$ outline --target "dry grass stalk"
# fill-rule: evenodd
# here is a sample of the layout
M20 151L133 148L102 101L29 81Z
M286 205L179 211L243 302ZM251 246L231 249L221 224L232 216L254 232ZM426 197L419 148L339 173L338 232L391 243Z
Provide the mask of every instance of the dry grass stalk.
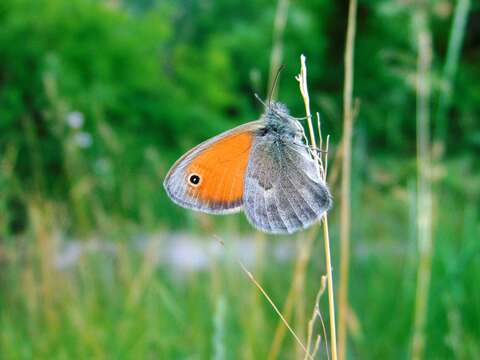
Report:
M322 219L323 223L323 229L326 265L328 296L330 323L330 337L332 356L332 360L337 360L337 345L336 336L335 311L333 281L331 261L330 243L329 238L327 213ZM304 55L301 55L301 69L300 73L296 78L299 82L300 90L304 101L310 138L310 144L314 149L317 148L316 143L315 135L312 122L310 108L310 102L307 84L307 74L306 59ZM326 167L320 166L320 162L319 160L318 170L322 178L326 178ZM316 154L316 150L312 151Z
M431 178L430 113L430 97L431 89L430 76L432 57L432 42L431 35L428 25L427 10L419 6L414 15L414 25L417 30L418 57L417 62L417 81L416 85L417 95L417 186L417 236L419 255L419 265L417 275L417 284L415 304L415 312L412 345L412 359L422 359L425 343L425 328L427 316L427 307L431 274L432 250L433 246L432 227L432 201Z
M313 332L316 320L319 319L321 323L323 334L325 346L325 351L329 360L330 356L328 345L327 334L323 318L320 311L319 304L320 299L323 294L325 290L327 278L325 275L322 275L320 287L317 294L313 310L312 316L308 324L307 348L310 353L311 346L311 342L313 338ZM324 180L325 182L327 177L328 163L328 156L330 135L327 135L325 145L324 158L321 164L323 164L323 172ZM316 112L317 117L318 133L321 146L323 142L323 138L321 132L320 116L318 112ZM317 335L317 339L314 348L312 352L312 356L315 356L319 348L321 337Z
M300 91L304 101L307 121L309 133L310 146L311 146L313 154L317 154L317 144L313 126L311 113L310 108L310 101L308 92L307 77L307 70L305 62L306 58L302 53L301 58L301 67L300 74L296 75L296 79L299 83ZM323 167L320 167L317 162L317 168L323 178Z
M306 347L290 325L286 318L282 314L274 302L268 294L256 279L254 276L239 259L236 259L237 262L253 284L255 285L272 307L279 317L282 322L292 335L298 344L305 353L307 358L314 360L310 353L309 354ZM224 247L224 241L215 235L214 238Z
M350 201L351 171L352 137L353 125L353 104L352 100L354 67L353 62L357 4L356 0L350 0L349 7L346 44L344 62L345 73L343 99L343 110L344 120L343 129L342 152L343 157L342 166L341 196L340 213L340 265L339 302L338 341L339 359L344 360L346 356L347 330L348 296L349 262L351 225L350 221L351 205Z
M435 119L437 124L436 140L439 154L438 154L439 159L445 150L445 143L448 125L447 124L446 113L450 104L453 91L453 84L458 65L466 27L471 4L470 0L458 0L455 10L454 16L450 33L447 53L442 75L441 80L442 85L438 101L438 106Z
M268 294L263 288L257 281L251 272L246 268L242 262L238 260L238 262L242 269L267 300L270 304L279 317L295 339L298 344L305 353L307 359L313 359L312 355L308 351L306 347L289 324L273 301Z
M317 229L312 228L307 238L307 241L302 241L299 253L297 257L294 272L293 280L288 293L282 312L285 318L289 321L292 315L293 307L300 293L300 285L303 284L305 277L306 267L311 256L311 250L313 242L317 235ZM267 358L269 360L277 359L286 330L281 321L278 322L275 333L270 352ZM326 181L328 165L329 135L327 135L324 152L325 156L323 160L319 159L323 165L323 171L324 181ZM320 116L317 111L317 125L320 148L321 150L323 146L323 138L321 132ZM328 354L328 344L323 320L320 313L319 314L322 324L324 330L326 350ZM311 330L309 326L308 340L308 344L310 344L312 335L310 332ZM318 294L323 294L324 285L323 282ZM324 275L322 281L327 278Z
M281 65L282 60L283 56L283 42L282 40L287 20L288 10L289 4L289 0L278 0L274 23L273 28L273 41L271 53L270 58L270 67L268 83L268 89L270 89L271 93L270 95L271 99L275 99L278 91L278 86L274 86L274 84L277 72Z
M329 299L330 329L331 333L332 355L333 360L337 360L336 349L336 339L335 320L334 297L331 260L327 216L323 216L323 223L324 239L326 255L327 279ZM279 317L281 321L289 331L305 354L305 359L314 359L310 351L313 332L313 318L309 324L309 343L307 348L290 325L287 319L278 308L268 294L258 282L250 271L238 260L237 260L242 269L267 300ZM304 55L301 56L301 72L296 78L299 82L300 89L305 105L310 138L310 144L313 150L312 153L316 154L317 145L313 126L311 118L310 105L307 83L307 76L306 59ZM288 296L287 301L290 299L286 307L287 312L290 317L293 304L293 295L297 293L296 289L300 278L294 278L294 282ZM326 332L321 315L318 308L318 301L324 290L325 285L324 276L323 276L314 309L314 317L320 316L325 335ZM295 272L295 276L300 276L303 272L309 257L303 250L300 256L299 266ZM322 178L326 180L327 170L327 153L324 161L318 156L318 170ZM274 359L278 353L282 336L278 335L279 340L274 340L269 358ZM313 354L317 353L320 343L320 337L317 337L313 349ZM327 137L326 147L328 152L328 145L329 137ZM320 125L320 119L317 112L317 121ZM223 241L219 240L223 246ZM321 139L320 127L319 134Z
M321 279L321 285L319 289L316 297L314 306L311 317L308 323L307 349L309 353L312 345L313 334L315 323L317 318L320 319L322 327L326 350L327 358L329 358L328 343L326 340L327 339L326 330L323 319L320 312L319 305L320 298L323 294L325 290L326 284L326 277L324 274ZM317 339L312 352L311 353L313 357L317 353L320 340L320 336L317 336Z

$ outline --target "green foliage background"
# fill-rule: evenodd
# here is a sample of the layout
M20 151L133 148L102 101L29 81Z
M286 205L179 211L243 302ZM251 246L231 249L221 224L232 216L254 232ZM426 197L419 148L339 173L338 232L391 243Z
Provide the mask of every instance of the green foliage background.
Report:
M264 0L183 1L1 0L0 13L0 358L195 358L266 358L278 319L239 269L233 257L179 281L167 266L149 267L148 255L134 251L133 237L143 234L183 232L211 238L212 232L222 234L226 242L253 232L241 215L223 218L200 217L170 204L161 185L170 164L190 147L226 129L257 118L263 110L253 93L266 97L276 3ZM399 1L364 1L359 2L354 93L360 104L354 132L351 302L355 317L349 349L350 358L408 358L412 324L416 266L415 239L416 118L415 107L416 46L412 18L416 5ZM480 273L479 244L480 148L480 7L473 1L447 112L447 133L436 118L439 95L447 85L441 81L455 1L439 0L426 3L433 37L432 100L432 129L434 142L445 149L443 160L435 165L435 251L428 317L427 358L480 358L480 293L475 285ZM323 132L332 135L331 172L341 165L334 161L342 131L343 56L348 1L302 0L290 3L283 41L283 69L278 96L299 117L304 111L295 76L299 70L299 54L307 55L312 108L321 113ZM286 264L271 258L268 250L258 250L255 271L281 306L290 285L295 255ZM56 269L52 260L60 245L74 240L86 244L94 237L118 247L116 261L101 252L84 256L77 266L67 272ZM324 261L316 254L308 268L302 313L309 314ZM287 337L280 356L285 359L299 356L293 340ZM335 264L337 255L337 207L331 211ZM260 239L260 249L276 246L275 236ZM335 198L339 197L338 184L330 184ZM243 309L248 310L251 319L243 319ZM318 243L314 254L322 253Z

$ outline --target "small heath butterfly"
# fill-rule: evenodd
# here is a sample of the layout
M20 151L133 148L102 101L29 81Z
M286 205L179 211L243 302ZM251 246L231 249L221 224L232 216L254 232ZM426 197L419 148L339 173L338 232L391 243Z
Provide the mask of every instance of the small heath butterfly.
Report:
M330 207L332 202L330 193L325 183L318 173L316 161L304 141L305 135L304 130L298 120L290 115L286 106L278 102L269 102L260 120L247 123L223 133L195 147L180 158L169 171L164 181L164 186L168 195L175 203L186 208L213 214L225 214L237 212L243 209L248 220L255 228L268 233L291 233L309 226L320 219Z

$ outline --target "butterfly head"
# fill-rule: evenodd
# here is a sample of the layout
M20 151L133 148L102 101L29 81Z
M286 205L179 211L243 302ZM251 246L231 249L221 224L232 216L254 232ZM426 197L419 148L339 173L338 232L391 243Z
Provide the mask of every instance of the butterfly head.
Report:
M289 112L287 106L279 102L272 101L266 106L266 110L263 116L263 120L265 121L266 125L266 129L279 136L298 138L303 136L303 128L296 118L292 117Z

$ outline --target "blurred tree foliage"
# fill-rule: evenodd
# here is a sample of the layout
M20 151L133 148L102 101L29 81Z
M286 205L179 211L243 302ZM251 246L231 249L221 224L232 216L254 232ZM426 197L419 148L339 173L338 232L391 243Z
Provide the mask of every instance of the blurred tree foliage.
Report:
M22 188L38 190L50 196L64 197L82 174L95 174L101 181L94 186L98 189L108 176L99 171L108 167L104 159L116 161L116 171L111 174L113 184L105 184L104 189L112 189L145 172L145 162L154 157L163 174L170 162L190 146L234 125L255 119L262 109L253 96L254 91L265 97L276 4L267 0L189 1L126 0L122 2L90 0L3 0L0 4L0 150L4 155L9 147L15 148L19 155L14 169ZM414 155L415 111L414 85L416 62L414 38L410 30L411 9L401 1L365 1L360 2L357 46L355 58L355 95L362 102L356 128L371 153L403 157ZM298 117L303 113L296 81L292 78L298 71L298 56L304 52L309 60L309 79L314 109L321 112L325 128L337 143L341 135L341 98L343 79L343 57L347 2L313 1L300 0L290 4L286 30L283 38L285 70L282 75L279 96ZM465 153L480 149L480 128L478 120L480 97L479 5L473 6L449 115L451 153ZM431 3L431 22L435 40L433 81L436 91L441 86L439 78L445 54L454 2L444 0ZM80 131L66 121L72 112L78 112L84 121ZM127 208L140 199L133 196ZM116 200L115 191L111 190L111 203ZM78 148L75 157L71 156L75 143ZM159 192L162 184L155 179ZM74 172L83 166L83 173ZM35 184L35 178L44 179Z

